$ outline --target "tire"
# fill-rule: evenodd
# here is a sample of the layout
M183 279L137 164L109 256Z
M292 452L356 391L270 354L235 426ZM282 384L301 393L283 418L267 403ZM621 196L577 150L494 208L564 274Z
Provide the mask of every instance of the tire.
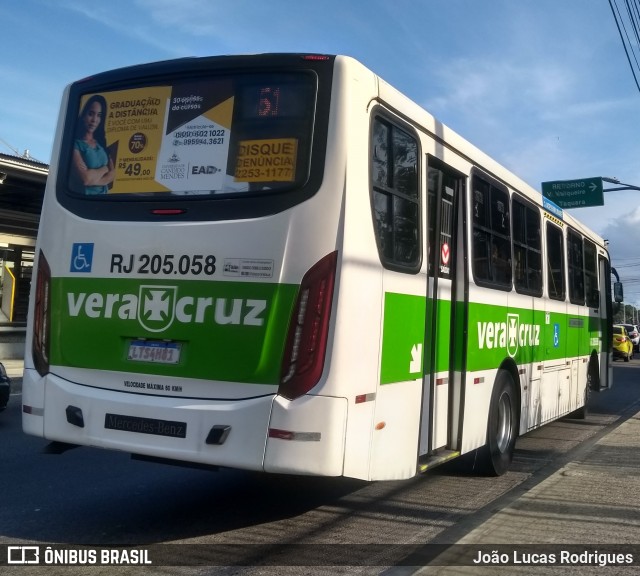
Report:
M584 405L568 415L569 418L584 420L588 417L588 404L591 396L592 390L598 390L600 385L599 382L599 370L597 361L593 358L589 361L587 380L584 393Z
M627 353L624 357L624 361L627 362L629 362L631 358L632 353Z
M512 462L518 427L518 414L516 390L512 377L506 370L500 369L497 375L492 394L487 427L487 443L479 452L479 462L482 472L491 476L499 476L505 473Z
M577 420L586 420L589 415L589 398L591 398L592 383L591 382L591 374L589 374L587 384L584 388L584 405L570 413L566 418L574 418ZM591 372L591 366L593 361L589 363L589 372Z
M591 389L588 383L585 387L584 398L584 405L569 415L570 417L581 420L586 420L588 416L588 405L591 394Z

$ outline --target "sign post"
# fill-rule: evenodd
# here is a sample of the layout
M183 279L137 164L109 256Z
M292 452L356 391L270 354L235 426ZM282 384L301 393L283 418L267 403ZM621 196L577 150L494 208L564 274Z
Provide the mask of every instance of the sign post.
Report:
M561 208L571 208L600 206L604 205L603 190L603 179L599 177L570 180L542 182L542 195L552 201Z

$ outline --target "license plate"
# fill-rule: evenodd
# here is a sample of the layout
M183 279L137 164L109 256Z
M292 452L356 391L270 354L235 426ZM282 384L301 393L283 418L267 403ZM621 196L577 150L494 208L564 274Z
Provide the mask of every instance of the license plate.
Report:
M128 360L146 362L168 364L175 364L179 362L181 350L181 344L174 342L135 340L130 342L128 352Z

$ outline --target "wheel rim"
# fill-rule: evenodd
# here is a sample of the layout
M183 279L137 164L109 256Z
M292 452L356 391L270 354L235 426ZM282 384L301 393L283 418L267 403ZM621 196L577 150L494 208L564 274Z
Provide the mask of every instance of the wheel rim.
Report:
M498 404L498 415L496 441L498 450L502 453L506 451L511 439L512 421L511 398L505 391L500 397Z
M584 402L585 410L587 406L590 399L591 392L591 388L588 381L586 388L585 389L585 398Z

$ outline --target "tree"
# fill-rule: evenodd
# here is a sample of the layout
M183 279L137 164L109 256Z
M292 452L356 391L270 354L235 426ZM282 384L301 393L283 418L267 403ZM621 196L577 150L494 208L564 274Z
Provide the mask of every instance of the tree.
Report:
M639 320L640 312L632 305L625 304L618 307L618 310L614 305L613 323L616 324L626 323L629 324L636 324Z

